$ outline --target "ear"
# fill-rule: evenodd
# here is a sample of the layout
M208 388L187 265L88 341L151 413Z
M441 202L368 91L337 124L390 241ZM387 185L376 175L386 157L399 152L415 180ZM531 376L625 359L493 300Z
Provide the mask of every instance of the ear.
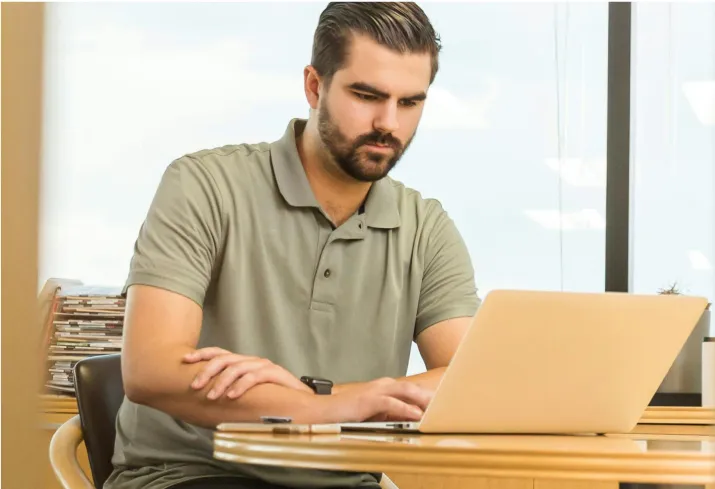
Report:
M304 89L307 101L312 109L318 109L319 104L321 81L320 77L312 66L309 65L304 68Z

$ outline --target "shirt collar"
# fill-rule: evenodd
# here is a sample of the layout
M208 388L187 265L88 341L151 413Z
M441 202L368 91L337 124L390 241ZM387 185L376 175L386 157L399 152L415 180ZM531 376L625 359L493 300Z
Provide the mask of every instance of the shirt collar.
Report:
M299 119L292 119L289 124L282 138L270 144L270 152L273 169L279 190L285 200L294 207L320 207L312 191L301 162L296 143L296 136L301 134L307 121Z
M296 136L301 134L307 121L303 119L292 119L289 123L285 132L281 138L270 145L271 161L279 191L287 203L295 207L311 207L320 208L306 176L296 145ZM365 203L365 216L366 224L371 227L388 229L399 227L401 223L393 180L386 177L372 184Z
M365 207L366 225L376 228L389 229L400 227L401 221L397 201L395 186L392 179L385 177L372 185L367 197Z

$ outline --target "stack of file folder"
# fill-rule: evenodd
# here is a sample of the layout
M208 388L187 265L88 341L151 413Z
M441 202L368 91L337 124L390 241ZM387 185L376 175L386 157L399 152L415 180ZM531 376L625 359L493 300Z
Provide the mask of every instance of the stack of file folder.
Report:
M70 395L74 395L74 386L73 369L78 361L91 356L121 353L125 304L125 299L120 295L120 291L102 287L76 286L58 290L51 307L47 339L47 355L48 373L45 384L50 393Z

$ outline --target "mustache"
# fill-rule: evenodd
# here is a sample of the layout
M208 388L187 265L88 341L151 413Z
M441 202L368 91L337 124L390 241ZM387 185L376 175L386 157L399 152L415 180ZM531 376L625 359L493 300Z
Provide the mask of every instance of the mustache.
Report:
M389 133L380 133L375 131L370 133L359 136L354 143L354 147L356 148L363 145L379 145L388 146L397 151L401 151L403 146L400 141Z

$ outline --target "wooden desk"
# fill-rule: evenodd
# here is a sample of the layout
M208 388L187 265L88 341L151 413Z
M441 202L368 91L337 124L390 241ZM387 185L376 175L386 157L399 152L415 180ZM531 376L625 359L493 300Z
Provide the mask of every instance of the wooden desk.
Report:
M639 423L632 432L638 434L665 434L715 436L715 409L699 407L648 407L644 413Z
M335 470L384 472L402 489L421 487L499 488L618 487L619 482L669 484L715 484L715 438L695 435L630 434L601 436L513 436L409 435L344 433L337 435L284 435L216 432L214 444L215 458L230 462Z
M444 470L435 472L429 466L419 470L410 468L399 470L400 464L394 464L384 470L400 489L618 489L618 480L602 470L575 473L573 468L561 467L558 474L540 470L538 476L520 474L510 470L510 466L502 467L503 475L464 475L464 471L446 466ZM609 438L625 437L641 448L645 446L646 452L640 454L651 464L660 457L676 454L668 463L678 468L679 453L685 456L683 464L692 458L701 470L708 453L703 453L703 447L712 446L715 440L715 409L677 407L659 408L651 407L646 410L639 424L632 434L615 436ZM45 448L38 456L40 465L45 467L45 482L42 489L55 489L60 487L50 468L47 449L50 439L57 426L78 413L76 399L45 395L40 398L42 426ZM564 452L565 446L556 441L559 437L547 437L550 443L539 453L533 440L522 440L525 449L531 447L532 453L526 451L523 460L544 460L550 448L559 458L586 464L588 459L583 452L570 455ZM245 447L255 441L229 435L220 442L228 448L217 448L216 455L220 458L224 454L237 462L243 456L255 457L251 450L260 451L262 446ZM488 437L502 443L501 448L492 444L471 447L460 455L477 458L485 462L489 450L495 451L497 457L519 457L519 452L505 452L505 437ZM423 450L439 450L444 456L448 449L456 450L461 448L440 445L431 448L425 440L422 447L408 442L393 443ZM87 475L91 478L86 450L83 443L78 450L78 458ZM378 445L392 453L389 439L375 441L367 439L357 441L362 445ZM593 460L617 462L619 457L615 451L605 455L593 452ZM626 453L623 462L633 464L634 453ZM318 441L294 440L303 444L304 450ZM280 457L266 462L284 464ZM579 443L589 445L589 441L573 440L568 443ZM660 472L667 470L667 466L656 466ZM333 460L338 466L342 463L339 457ZM711 464L710 468L715 479L715 469ZM715 480L711 480L713 487L708 489L715 489ZM653 466L641 465L642 470ZM279 451L284 449L284 445L278 445ZM276 442L287 441L279 437ZM715 458L715 450L709 455ZM431 444L438 445L433 438ZM331 441L323 438L322 443ZM344 441L354 441L347 437ZM329 444L323 448L331 449Z

